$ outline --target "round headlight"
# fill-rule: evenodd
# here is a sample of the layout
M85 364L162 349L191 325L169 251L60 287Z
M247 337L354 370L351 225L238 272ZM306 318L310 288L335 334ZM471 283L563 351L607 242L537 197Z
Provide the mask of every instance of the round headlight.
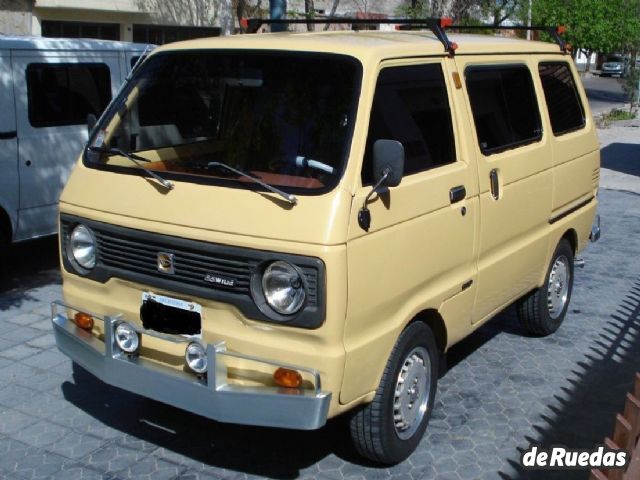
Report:
M133 353L138 350L139 344L139 337L137 333L133 327L129 323L122 322L117 325L115 332L115 336L116 342L120 349L127 353Z
M207 356L205 348L200 343L196 342L191 342L187 347L185 353L185 359L188 366L191 370L197 373L205 373L207 370Z
M291 315L299 311L302 307L306 298L305 286L301 275L295 267L284 261L277 261L272 263L265 269L262 279L262 289L268 304L278 313L284 315Z
M91 269L95 266L96 260L96 255L95 240L89 228L79 223L73 230L70 236L70 252L74 260L82 267L87 269Z

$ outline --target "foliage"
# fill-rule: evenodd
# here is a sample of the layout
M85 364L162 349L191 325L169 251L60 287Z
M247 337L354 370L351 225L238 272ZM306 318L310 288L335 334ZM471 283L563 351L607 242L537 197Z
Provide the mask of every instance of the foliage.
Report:
M593 52L609 53L624 50L640 40L640 0L534 0L532 6L533 24L550 25L565 25L569 28L564 37L576 48L583 49L589 54Z
M600 127L606 127L610 126L613 122L627 120L631 120L635 118L635 114L621 109L614 109L609 112L602 114L599 120L598 125Z

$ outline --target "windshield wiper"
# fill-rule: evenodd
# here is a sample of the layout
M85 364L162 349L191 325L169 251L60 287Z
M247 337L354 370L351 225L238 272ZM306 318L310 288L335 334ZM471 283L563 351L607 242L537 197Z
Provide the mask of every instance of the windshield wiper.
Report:
M174 188L174 184L168 180L165 179L140 163L142 161L149 162L149 160L140 156L126 152L117 148L108 148L92 146L88 146L87 148L92 151L100 153L113 154L122 156L128 159L140 169L159 182L162 186L168 190L172 190Z
M285 192L264 182L258 178L251 175L247 173L230 166L224 163L215 161L207 163L207 167L211 168L214 167L220 167L227 170L237 174L250 180L262 186L268 190L280 196L293 205L296 205L298 201L296 196Z

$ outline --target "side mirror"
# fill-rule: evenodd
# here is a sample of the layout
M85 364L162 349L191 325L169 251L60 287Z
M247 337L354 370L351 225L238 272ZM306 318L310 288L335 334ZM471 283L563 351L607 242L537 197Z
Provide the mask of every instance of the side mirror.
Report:
M95 114L89 113L87 116L86 120L87 124L87 130L88 134L90 134L97 122L97 118Z
M405 155L404 148L401 142L395 140L379 139L373 144L373 172L376 188L380 186L393 187L398 186L402 179L404 167Z
M379 139L374 143L373 150L373 172L375 183L372 189L365 199L362 207L358 213L358 223L363 230L369 231L371 220L371 214L367 207L368 202L371 196L381 187L394 187L399 185L402 179L405 159L404 148L401 142L393 140L383 139Z

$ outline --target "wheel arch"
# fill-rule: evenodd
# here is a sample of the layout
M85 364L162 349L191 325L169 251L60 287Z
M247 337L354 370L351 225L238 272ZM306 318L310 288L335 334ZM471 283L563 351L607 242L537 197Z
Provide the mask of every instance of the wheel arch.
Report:
M10 244L14 234L14 225L12 219L4 208L0 205L0 243L5 242Z
M446 325L442 316L437 309L429 308L416 314L403 329L404 330L411 324L415 322L421 322L425 324L430 328L434 335L438 349L442 353L444 353L446 349L448 340Z
M576 230L572 228L570 228L565 231L560 240L565 239L569 242L572 248L574 255L576 254L578 246L578 236ZM555 249L557 245L553 247L555 251Z

